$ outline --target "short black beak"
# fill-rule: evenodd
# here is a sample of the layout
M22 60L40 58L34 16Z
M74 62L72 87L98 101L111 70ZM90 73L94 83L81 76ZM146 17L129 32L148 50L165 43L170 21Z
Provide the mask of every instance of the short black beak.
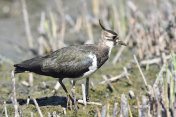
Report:
M118 40L118 44L121 45L127 46L128 45L124 42L120 40Z

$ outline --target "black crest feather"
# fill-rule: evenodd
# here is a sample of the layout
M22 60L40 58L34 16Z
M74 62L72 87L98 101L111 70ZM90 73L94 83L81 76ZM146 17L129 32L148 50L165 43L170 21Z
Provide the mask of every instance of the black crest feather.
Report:
M116 35L118 34L113 31L109 30L108 30L103 26L100 19L99 18L99 23L102 29L108 32L114 34L112 35Z

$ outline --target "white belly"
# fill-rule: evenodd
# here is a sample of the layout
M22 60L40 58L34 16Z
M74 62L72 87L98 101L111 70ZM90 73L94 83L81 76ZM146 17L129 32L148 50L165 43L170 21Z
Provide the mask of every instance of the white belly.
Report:
M91 53L90 53L88 57L92 59L92 61L93 61L91 66L89 66L89 71L88 71L83 74L84 75L78 78L72 78L72 80L78 80L89 76L97 70L97 60L96 55L95 55Z
M93 61L91 66L89 66L89 71L85 72L83 75L83 77L89 76L90 75L96 71L97 69L97 60L96 55L95 55L91 53L88 57L92 59Z

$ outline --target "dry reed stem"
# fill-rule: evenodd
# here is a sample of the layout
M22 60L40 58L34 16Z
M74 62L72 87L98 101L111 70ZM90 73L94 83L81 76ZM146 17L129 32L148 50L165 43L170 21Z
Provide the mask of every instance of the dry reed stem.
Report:
M94 42L92 30L92 27L88 20L88 18L86 18L86 24L88 36L89 38L88 39L90 40L86 41L85 45L86 44L93 44Z
M68 22L72 27L76 24L75 23L72 17L68 14L66 14L65 17L66 22Z
M130 106L128 103L129 116L132 117L133 117Z
M51 115L49 111L48 113L48 117L51 117Z
M128 101L124 93L123 95L122 93L121 98L121 106L120 104L121 108L120 113L120 117L128 117Z
M56 93L57 91L60 87L61 86L59 82L57 81L56 85L54 86L54 90L51 92Z
M90 83L91 87L91 90L95 91L95 87L93 82Z
M106 117L107 117L111 116L109 114L110 107L110 104L108 102L107 107Z
M45 17L45 12L42 12L41 15L40 22L39 31L40 37L38 39L38 54L41 55L42 55L46 52L52 51L50 50L52 49L48 46L50 46L46 40L44 38L46 37L44 36L48 34L45 32L47 32L44 25L45 25L46 17L45 19L46 15Z
M45 17L45 12L41 12L40 25L38 30L41 36L42 35L46 34L46 31L44 27L44 23L46 18L45 19L46 15Z
M147 117L147 107L146 109L147 104L147 100L146 96L142 96L142 101L141 112L141 116L143 117Z
M118 102L114 103L113 114L112 112L112 117L116 117L117 115L117 109L118 103L116 103Z
M28 107L30 100L30 96L28 96L26 104Z
M33 85L34 77L33 79L33 74L31 73L29 73L29 86L32 87Z
M62 107L64 108L62 108L64 115L66 115L66 108Z
M74 31L78 32L78 30L79 32L82 26L82 21L83 23L82 19L83 21L82 17L78 17L76 21L76 23L74 27Z
M64 39L66 27L64 15L64 11L63 14L61 11L62 20L62 24L60 33L60 37L58 43L59 47L57 48L61 48L65 46Z
M4 106L5 117L8 117L7 109L5 100L4 103L3 107Z
M14 71L12 71L11 74L12 82L13 94L13 98L12 99L15 111L15 117L19 117L18 109L18 105L16 97L16 93L15 82Z
M31 117L33 117L33 112L31 112Z
M88 11L87 4L85 0L81 0L83 7L84 15L85 13L84 17L86 25L86 27L88 35L89 39L88 37L89 40L84 43L88 44L93 44L94 42L92 30L92 27L90 23L90 16Z
M138 117L142 117L141 111L141 107L140 102L138 97L136 98L137 102L138 113Z
M106 106L105 104L102 108L101 115L101 117L106 117Z
M137 7L133 1L127 1L127 5L133 12L137 12L138 8Z
M53 117L57 117L56 111L53 111L52 116Z
M95 16L97 19L99 15L99 11L100 9L99 8L100 4L99 6L100 1L98 0L92 0L92 4L94 16Z
M82 85L82 92L83 104L86 105L87 105L86 100L85 85L83 83Z
M162 58L161 57L157 57L155 58L146 60L142 60L140 63L140 65L145 65L158 64L162 62ZM165 60L167 60L171 58L170 55L166 55L165 58Z
M60 12L62 24L61 26L61 30L59 34L59 39L57 41L58 46L56 47L61 48L65 46L64 39L66 27L65 16L64 8L63 5L62 1L55 0L56 5L57 3L59 14Z
M126 76L126 74L127 73L123 72L121 74L111 78L109 78L109 81L112 82L117 81L117 80L122 78ZM106 82L107 81L102 81L98 84L105 84Z
M114 90L114 87L113 86L107 77L108 76L102 75L103 79L105 80L107 85L111 92L115 91Z
M32 48L33 48L33 38L31 32L29 21L29 18L26 4L26 0L21 0L22 7L23 15L25 26L25 30L28 41L29 47Z
M102 106L102 104L98 102L86 102L87 105L95 105ZM84 101L79 99L78 102L80 104L84 104Z
M36 99L33 98L33 101L35 105L40 116L41 117L43 117L43 115L37 102Z
M132 82L129 77L129 74L126 67L123 67L125 74L126 77L129 82L129 84L132 84Z
M45 40L43 36L40 36L38 39L38 54L41 55L42 55L46 52L47 52L51 51L51 47L50 49L49 45L46 40Z
M21 84L25 86L29 87L29 83L25 81L21 81Z
M111 4L112 4L112 8L114 17L114 23L113 21L114 26L114 30L118 30L116 31L119 32L119 37L123 37L122 36L120 28L121 29L119 18L119 15L116 4L115 5L113 1Z
M145 86L148 87L148 85L145 77L142 71L138 61L135 55L134 54L134 59L136 63L142 77L144 82Z
M96 107L97 115L97 117L101 117L101 114L99 108Z
M164 63L156 79L154 84L153 85L153 86L155 89L158 85L159 81L162 76L162 74L166 67L166 63L165 65Z

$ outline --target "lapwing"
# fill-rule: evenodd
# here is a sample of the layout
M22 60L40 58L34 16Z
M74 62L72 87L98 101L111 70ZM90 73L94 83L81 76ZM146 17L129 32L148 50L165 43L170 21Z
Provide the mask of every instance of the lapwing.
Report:
M99 23L102 29L101 35L101 39L100 39L98 44L88 44L76 46L71 46L62 48L53 52L48 55L44 56L39 56L22 62L14 65L15 69L15 73L21 73L27 71L42 75L54 77L52 78L58 78L58 80L67 95L67 99L69 98L73 100L62 81L64 78L68 78L74 80L87 77L93 73L97 70L107 61L110 56L112 48L116 45L126 45L124 42L119 40L118 34L111 30L106 29L101 23L99 19Z

